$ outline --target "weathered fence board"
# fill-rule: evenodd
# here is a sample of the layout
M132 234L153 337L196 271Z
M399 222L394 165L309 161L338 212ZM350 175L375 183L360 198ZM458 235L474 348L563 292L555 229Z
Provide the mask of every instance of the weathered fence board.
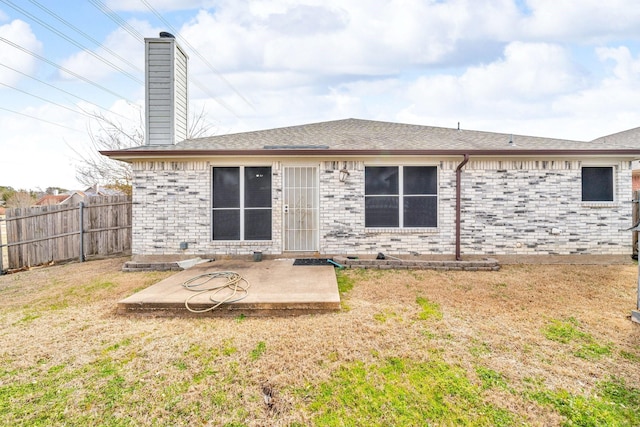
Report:
M131 199L126 196L105 196L103 197L93 197L76 206L53 205L49 206L9 209L6 213L6 241L8 257L8 264L5 268L14 269L73 259L83 259L89 256L106 256L116 254L127 253L131 247Z

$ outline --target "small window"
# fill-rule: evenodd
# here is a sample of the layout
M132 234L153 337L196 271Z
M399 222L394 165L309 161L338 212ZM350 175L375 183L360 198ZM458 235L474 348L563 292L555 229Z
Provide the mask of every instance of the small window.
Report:
M582 167L582 201L591 202L614 202L613 167Z
M438 211L437 194L437 168L433 166L387 166L383 167L365 167L365 227L389 227L400 228L411 227L424 228L437 227L437 215Z
M271 167L214 167L212 179L213 183L212 230L213 240L270 240L272 233L272 198Z

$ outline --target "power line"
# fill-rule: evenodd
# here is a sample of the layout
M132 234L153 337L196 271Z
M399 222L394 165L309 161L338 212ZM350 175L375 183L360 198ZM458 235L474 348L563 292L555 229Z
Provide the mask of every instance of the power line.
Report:
M133 69L143 74L143 70L133 63L120 55L83 31L60 16L35 0L28 0L33 4L74 31L112 55L128 65Z
M13 86L0 82L0 86L7 87L19 92L57 106L78 114L81 114L87 117L91 117L90 115L84 112L78 111L66 106L56 102L37 95L31 93Z
M84 133L84 132L73 128L43 119L42 118L23 113L13 110L6 108L0 106L0 110L2 110L23 116L40 121L46 123L71 130L75 132Z
M0 41L1 41L38 59L56 68L100 89L117 97L124 99L133 104L133 102L126 97L115 92L93 81L70 70L57 64L50 60L39 55L4 38L0 36Z
M174 33L180 40L185 45L212 71L235 93L248 105L253 108L254 108L253 104L238 91L212 64L183 37L179 33L156 9L151 6L147 0L140 0L144 5Z
M106 5L100 0L89 0L90 3L102 13L104 14L121 28L128 32L133 38L143 43L144 43L144 36L140 33L132 26L124 20L115 12Z
M111 114L113 114L125 119L133 121L131 118L112 111L108 109L94 103L88 100L63 89L59 88L36 77L29 75L18 70L12 67L0 63L0 66L4 67L40 83L58 91L59 91L79 100L85 102ZM131 104L138 107L140 107L135 104Z
M29 12L19 7L9 0L0 0L2 2L17 11L23 14L35 22L72 44L79 48L100 61L118 71L127 77L140 84L144 84L143 81L138 78L107 59L97 54L90 49L74 40L62 32L43 21Z

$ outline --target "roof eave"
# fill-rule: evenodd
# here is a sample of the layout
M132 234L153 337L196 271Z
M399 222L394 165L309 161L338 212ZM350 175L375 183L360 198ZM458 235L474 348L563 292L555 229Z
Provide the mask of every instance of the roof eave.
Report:
M597 155L618 156L640 156L640 149L580 149L576 150L566 149L501 149L497 150L481 149L463 150L459 149L437 150L384 150L378 149L356 150L346 150L338 149L334 150L300 149L259 149L255 150L154 150L132 151L123 150L109 151L99 151L103 155L118 160L132 160L146 158L224 157L237 156L255 157L253 156L274 157L307 156L311 157L346 156L354 157L361 156L455 156L467 154L471 156L587 156Z

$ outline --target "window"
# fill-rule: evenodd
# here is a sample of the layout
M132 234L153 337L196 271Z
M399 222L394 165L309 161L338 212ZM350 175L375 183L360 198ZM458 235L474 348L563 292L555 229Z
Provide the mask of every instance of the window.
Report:
M271 167L213 167L213 189L212 230L213 240L270 240L272 231L271 186Z
M400 228L413 227L437 227L437 215L438 211L437 200L437 167L433 166L378 166L365 168L365 227L396 227Z
M582 167L582 201L589 201L610 202L614 201L613 167Z

